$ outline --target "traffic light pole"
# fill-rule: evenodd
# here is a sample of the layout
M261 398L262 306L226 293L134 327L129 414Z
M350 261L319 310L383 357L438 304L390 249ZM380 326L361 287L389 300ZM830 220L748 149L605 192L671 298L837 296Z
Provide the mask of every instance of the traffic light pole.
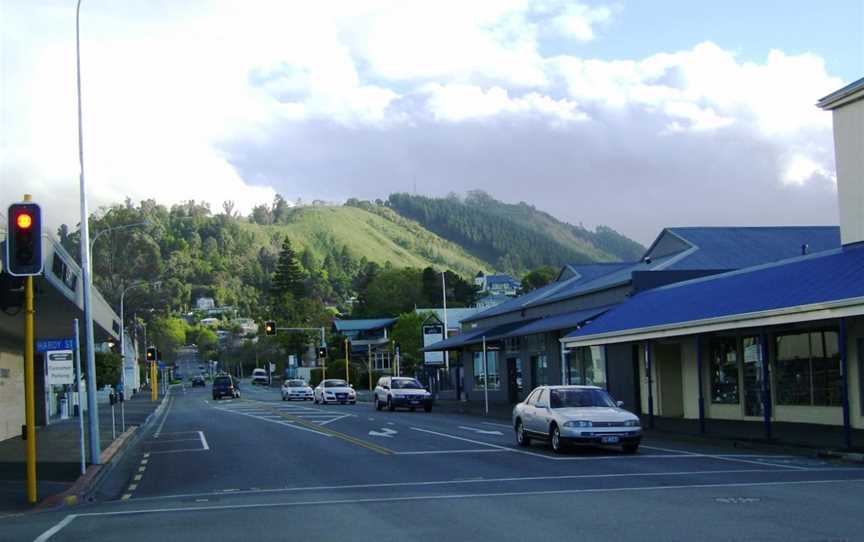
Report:
M26 486L28 502L34 505L37 501L36 472L36 444L35 421L35 386L34 355L34 343L35 339L34 322L33 277L28 276L25 280L25 346L24 350L25 380L25 400L26 446Z

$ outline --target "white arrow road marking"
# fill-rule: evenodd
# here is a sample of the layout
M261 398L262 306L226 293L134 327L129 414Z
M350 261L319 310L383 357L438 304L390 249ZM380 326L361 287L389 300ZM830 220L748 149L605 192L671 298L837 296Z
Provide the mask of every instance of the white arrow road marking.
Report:
M372 430L368 434L372 436L376 436L392 438L392 436L398 433L399 431L384 427L386 428L382 428L380 432Z
M503 435L503 433L499 431L495 430L488 430L470 427L464 426L458 426L458 428L465 430L474 432L479 434L490 435Z

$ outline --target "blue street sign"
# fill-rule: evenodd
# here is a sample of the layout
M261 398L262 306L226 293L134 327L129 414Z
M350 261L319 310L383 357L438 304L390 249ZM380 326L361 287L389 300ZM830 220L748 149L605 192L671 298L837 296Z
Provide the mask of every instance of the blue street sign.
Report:
M159 361L158 364L158 369L161 370L165 369L165 364L163 362Z
M74 338L62 338L60 339L52 339L36 340L36 351L40 353L56 350L74 350Z

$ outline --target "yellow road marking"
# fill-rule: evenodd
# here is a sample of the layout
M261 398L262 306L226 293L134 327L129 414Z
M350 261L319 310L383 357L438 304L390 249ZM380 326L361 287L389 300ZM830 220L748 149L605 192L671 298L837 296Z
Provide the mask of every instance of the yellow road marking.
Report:
M271 411L273 413L302 427L321 432L383 455L394 455L393 451L377 444L343 433L334 430L325 426L315 424L298 417L290 415L270 407L265 403L258 401L243 399L244 402L256 403Z
M143 475L139 474L137 475L135 475L134 480L137 482L141 481Z
M131 498L131 494L128 494L128 493L121 496L121 500L125 501Z
M137 484L130 484L128 488L128 490L130 493L137 489Z

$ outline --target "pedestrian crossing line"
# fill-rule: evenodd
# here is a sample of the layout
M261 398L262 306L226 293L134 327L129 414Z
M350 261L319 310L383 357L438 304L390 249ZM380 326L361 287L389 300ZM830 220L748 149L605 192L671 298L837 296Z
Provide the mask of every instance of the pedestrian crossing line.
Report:
M136 482L140 482L143 476L144 475L138 474L134 476L134 481Z
M128 493L121 495L121 500L124 501L128 500L130 499L132 495Z

